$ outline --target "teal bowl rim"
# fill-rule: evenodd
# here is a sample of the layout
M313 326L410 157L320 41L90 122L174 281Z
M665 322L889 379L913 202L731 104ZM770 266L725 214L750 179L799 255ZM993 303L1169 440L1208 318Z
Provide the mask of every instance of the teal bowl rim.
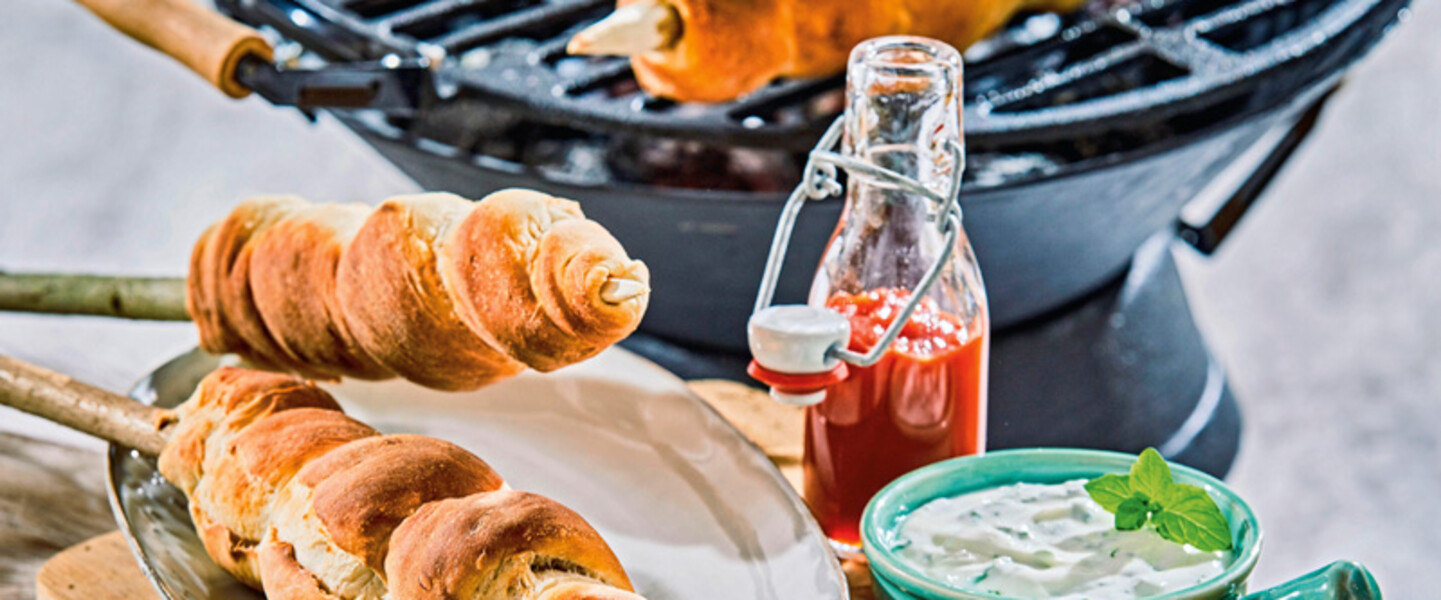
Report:
M998 600L998 596L956 588L930 579L894 556L891 550L881 543L880 524L876 523L876 515L881 509L899 501L895 499L902 491L923 481L947 476L959 468L990 460L995 457L1076 460L1093 461L1098 471L1124 473L1137 458L1135 454L1100 450L1065 448L1028 448L997 451L945 460L910 472L891 482L873 497L864 510L861 525L863 548L874 576L886 579L892 585L919 590L938 598ZM1226 593L1232 585L1246 580L1258 560L1263 540L1263 532L1254 511L1242 498L1217 478L1185 465L1172 464L1173 475L1199 484L1213 494L1218 494L1238 508L1245 523L1249 523L1254 530L1254 543L1241 548L1230 564L1219 574L1201 583L1155 596L1150 596L1145 600L1171 600ZM1027 481L1023 473L1018 473L1015 482Z

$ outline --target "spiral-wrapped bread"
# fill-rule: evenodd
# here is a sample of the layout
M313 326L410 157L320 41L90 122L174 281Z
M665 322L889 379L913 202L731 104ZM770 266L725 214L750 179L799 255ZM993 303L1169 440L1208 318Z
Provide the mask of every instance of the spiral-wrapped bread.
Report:
M642 262L633 260L603 227L585 218L576 203L525 190L504 190L475 203L451 194L433 193L391 198L372 211L362 205L310 205L294 197L262 197L247 201L202 235L193 252L187 287L187 308L199 328L202 348L213 353L235 353L258 366L288 370L310 377L378 379L399 376L429 387L450 390L474 389L530 368L548 371L592 356L635 330L647 306L649 274Z
M578 514L550 499L526 492L508 490L437 501L426 505L396 529L391 542L393 550L386 562L386 572L394 575L390 590L395 596L416 600L446 600L454 598L529 598L559 600L602 599L635 599L628 576L603 540ZM494 552L497 547L507 548L507 553Z
M721 102L736 99L779 77L815 77L843 72L850 50L864 40L885 35L911 35L935 38L963 49L997 29L1020 10L1070 11L1081 5L1084 0L978 0L966 2L921 0L618 0L616 15L576 35L568 48L575 54L628 54L638 82L647 92L674 100L696 102Z
M610 548L578 514L544 497L511 490L485 462L451 443L419 435L382 435L345 415L325 391L292 377L247 369L223 368L206 377L189 400L176 410L172 436L160 458L161 473L189 496L192 518L209 554L223 568L275 600L422 600L445 598L528 600L640 600Z

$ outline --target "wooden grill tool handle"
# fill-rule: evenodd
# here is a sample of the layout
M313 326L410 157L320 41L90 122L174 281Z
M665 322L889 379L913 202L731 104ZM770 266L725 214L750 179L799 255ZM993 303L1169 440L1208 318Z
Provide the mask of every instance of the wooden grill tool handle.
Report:
M272 48L257 31L188 0L76 0L119 31L174 58L232 98L246 97L251 91L236 78L236 72L242 58L250 54L267 62L272 61Z
M131 447L151 455L159 455L167 442L163 429L173 420L172 413L83 383L61 374L5 356L0 356L0 403L41 417L103 439Z

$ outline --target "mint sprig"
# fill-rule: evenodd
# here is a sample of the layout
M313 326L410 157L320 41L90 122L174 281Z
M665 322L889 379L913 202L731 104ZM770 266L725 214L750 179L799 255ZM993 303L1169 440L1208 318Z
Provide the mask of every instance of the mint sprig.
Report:
M1124 531L1139 530L1149 522L1164 539L1181 544L1188 544L1202 551L1228 550L1232 548L1230 529L1226 518L1212 498L1201 488L1193 485L1174 482L1169 465L1154 448L1146 448L1132 466L1129 475L1107 474L1084 485L1092 500L1116 516L1116 529Z

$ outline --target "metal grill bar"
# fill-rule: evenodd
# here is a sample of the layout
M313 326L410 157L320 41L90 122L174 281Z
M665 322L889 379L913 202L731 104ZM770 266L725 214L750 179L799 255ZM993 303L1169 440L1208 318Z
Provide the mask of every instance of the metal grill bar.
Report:
M431 0L418 3L384 17L376 22L377 26L395 32L402 32L422 28L426 25L456 15L466 13L478 14L486 12L494 12L498 14L504 14L508 0Z
M511 36L528 37L527 30L541 26L559 23L567 25L578 15L592 11L609 4L611 0L571 0L562 2L554 2L512 13L433 39L432 42L451 52L461 51Z
M1208 32L1221 27L1250 19L1279 7L1293 4L1296 0L1260 0L1246 3L1230 9L1218 11L1201 17L1192 22L1191 28L1198 32Z
M844 83L844 76L820 79L783 81L756 92L729 105L728 113L731 117L739 120L747 117L762 115L786 106L791 106L812 98L821 93L836 89Z
M577 95L592 91L598 88L622 80L632 75L631 66L628 60L622 59L612 59L591 67L585 72L581 76L566 80L559 84L559 91L564 94Z
M563 34L543 42L532 51L529 62L553 64L557 60L567 55L566 48L569 39L568 35ZM581 25L576 25L571 28L577 31ZM615 59L627 62L624 58Z
M1142 54L1143 48L1138 45L1130 44L1112 48L1100 55L1079 63L1073 64L1058 72L1050 72L1032 80L1029 85L1013 89L989 99L991 106L1003 107L1033 98L1072 84L1078 81L1101 73Z
M414 4L414 0L340 0L338 7L342 10L352 12L363 17L378 16L408 7Z
M1335 68L1350 58L1308 58L1307 53L1340 52L1358 55L1352 31L1372 42L1410 0L1141 0L1102 12L1094 6L1063 18L1045 17L1047 27L1027 28L1025 16L995 38L996 51L967 65L967 89L982 91L967 104L967 138L982 143L1029 143L1072 126L1089 132L1104 127L1139 127L1147 119L1164 120L1175 105L1230 101L1243 85L1269 95L1289 93L1275 82L1286 69ZM223 8L245 21L276 26L285 34L305 33L314 26L284 22L276 17L294 11L266 12L258 7L290 2L307 8L306 17L354 34L329 40L298 36L321 55L378 59L391 52L418 53L420 43L442 46L452 57L478 47L487 48L486 60L448 66L449 76L472 100L496 102L518 118L596 132L612 132L700 140L708 144L759 146L806 151L839 106L819 100L839 87L840 79L779 82L733 103L676 107L639 91L623 61L569 60L563 56L566 35L603 14L612 0L426 0L410 5L404 0L216 0ZM1294 73L1287 84L1295 94L1317 76ZM1134 75L1149 81L1114 81Z

